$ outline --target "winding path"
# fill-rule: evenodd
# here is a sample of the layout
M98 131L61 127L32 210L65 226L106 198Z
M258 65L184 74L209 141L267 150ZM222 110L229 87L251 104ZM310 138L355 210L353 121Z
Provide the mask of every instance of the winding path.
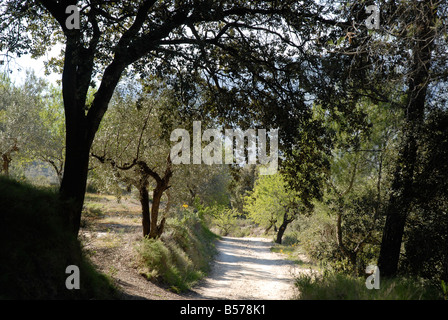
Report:
M217 243L218 254L208 277L192 290L199 299L220 299L243 300L284 300L293 298L295 292L294 285L294 280L295 266L291 261L285 260L281 254L271 252L272 241L262 238L242 238L224 237Z

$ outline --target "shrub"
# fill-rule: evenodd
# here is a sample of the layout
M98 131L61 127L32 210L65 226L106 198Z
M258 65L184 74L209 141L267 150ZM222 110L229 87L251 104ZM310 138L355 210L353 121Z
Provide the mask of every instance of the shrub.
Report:
M210 206L206 206L198 205L198 216L203 220L209 220L212 226L216 226L219 230L219 234L226 236L234 232L238 223L238 211L235 209L229 208L223 205L218 205L217 204Z
M214 240L218 237L207 229L199 217L189 210L185 210L183 218L172 218L167 221L166 230L160 239L152 239L144 238L137 244L136 248L138 255L138 263L140 267L140 272L147 278L152 281L158 281L169 285L173 291L183 291L188 289L195 283L204 276L215 253Z
M307 300L430 300L443 298L438 290L428 282L421 279L407 278L381 279L380 285L380 289L367 289L365 283L366 279L361 277L355 277L338 273L322 274L310 273L304 273L297 278L295 283L299 292L298 299Z

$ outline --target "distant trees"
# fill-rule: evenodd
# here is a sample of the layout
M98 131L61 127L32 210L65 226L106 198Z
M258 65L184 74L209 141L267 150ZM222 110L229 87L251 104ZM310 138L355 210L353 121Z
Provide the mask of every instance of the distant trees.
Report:
M63 60L52 65L62 73L62 90L65 114L66 132L66 153L63 176L60 189L61 199L71 201L64 212L74 233L78 233L87 180L90 148L120 78L133 64L133 70L144 76L159 74L171 79L185 102L190 103L195 96L194 85L200 83L202 87L212 89L204 104L213 104L212 109L225 117L246 106L266 110L265 119L275 119L271 109L273 103L278 106L274 109L285 115L290 111L288 99L296 95L291 94L285 99L280 89L289 83L282 68L287 66L292 59L288 57L288 48L293 43L287 35L290 31L289 22L302 23L301 19L312 19L320 15L311 1L302 4L291 0L278 2L266 1L245 2L239 1L166 1L142 0L131 3L104 1L63 1L42 0L34 2L7 0L0 7L0 37L5 49L18 54L30 52L35 56L41 56L53 43L64 42ZM67 28L67 5L77 5L81 13L79 28ZM92 102L87 99L89 88L96 79L100 82ZM274 81L265 81L279 70L283 75ZM304 104L294 104L300 109Z
M10 164L19 151L25 155L36 136L40 134L39 129L39 112L42 108L42 83L36 82L36 78L28 74L27 78L24 85L20 87L16 87L5 74L2 74L0 88L0 150L2 165L2 170L4 174L9 175Z
M273 175L259 176L255 183L254 189L244 199L244 210L248 213L248 217L265 228L267 233L273 227L276 233L276 243L281 244L283 235L286 230L287 226L297 218L299 214L304 214L307 208L302 204L296 194L287 188L286 184L281 174L275 174Z
M170 156L172 144L170 138L172 130L184 126L179 105L172 91L161 81L155 79L151 81L136 81L129 79L119 85L112 99L110 108L101 125L91 151L91 155L95 160L91 163L99 186L118 195L125 189L137 188L142 213L143 237L156 238L163 233L165 222L173 206L194 205L196 200L212 205L228 204L226 193L227 179L225 170L219 166L199 165L189 166L182 164L176 165L172 163ZM165 204L162 212L162 199Z
M142 212L143 235L153 239L162 235L166 218L159 219L159 210L162 197L171 186L170 181L173 175L174 169L170 157L170 142L167 134L175 123L175 115L170 97L165 93L161 87L149 89L143 88L133 81L129 81L126 85L119 88L113 98L109 112L103 122L91 151L92 156L105 166L96 168L96 174L101 175L106 185L121 183L130 186L134 186L138 191ZM150 187L154 185L151 201L149 195ZM167 207L170 201L169 197Z
M38 78L34 73L28 72L23 84L13 84L6 74L1 74L0 87L0 150L3 174L9 175L10 163L15 160L25 163L33 161L41 161L52 167L60 183L62 177L64 160L65 140L65 131L62 101L59 90L55 87Z
M65 154L65 122L62 96L59 88L53 85L47 84L42 101L43 108L41 108L39 112L38 123L39 132L33 138L34 143L30 149L31 156L49 165L54 171L58 180L59 186L61 182L64 170Z

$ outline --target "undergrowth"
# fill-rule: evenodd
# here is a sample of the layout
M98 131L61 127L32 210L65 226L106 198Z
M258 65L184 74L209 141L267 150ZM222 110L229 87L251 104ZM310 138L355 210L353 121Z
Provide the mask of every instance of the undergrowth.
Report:
M338 273L325 274L309 273L304 273L297 277L295 284L300 292L296 299L307 300L434 300L443 298L438 288L429 282L422 279L412 278L399 278L381 279L379 289L367 289L366 284L366 279L361 277L355 277Z
M211 261L216 252L214 243L218 236L211 232L205 225L197 215L189 210L185 210L182 217L168 219L165 233L158 239L151 239L145 238L138 242L136 249L138 253L138 263L141 273L149 280L163 283L169 286L172 291L177 292L185 291L190 288L207 273Z

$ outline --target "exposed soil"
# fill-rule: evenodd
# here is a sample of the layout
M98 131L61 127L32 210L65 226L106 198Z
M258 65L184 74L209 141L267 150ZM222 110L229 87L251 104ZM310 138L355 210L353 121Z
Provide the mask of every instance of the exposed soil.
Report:
M208 276L189 292L181 294L172 292L161 284L152 283L140 275L136 264L134 244L142 237L142 232L139 203L124 199L119 205L115 200L104 198L94 200L103 204L108 214L102 214L96 217L86 215L84 227L81 229L80 236L87 253L92 261L100 271L111 276L123 293L122 299L176 300L195 299L273 299L277 300L293 298L295 291L293 283L295 274L304 270L285 258L283 254L271 252L272 241L262 238L241 238L223 237L217 244L218 253Z
M259 300L279 300L292 299L295 293L294 276L300 269L289 260L285 260L284 255L269 251L273 244L270 240L262 238L240 238L224 237L218 243L217 248L219 253L213 265L210 275L191 291L195 293L191 296L202 299Z
M134 248L136 243L142 236L142 232L140 206L137 201L124 199L119 203L112 197L95 198L95 203L104 203L103 210L108 213L102 214L97 217L88 216L84 219L85 225L80 232L80 238L91 260L100 271L110 276L115 282L122 292L122 299L141 300L183 300L188 298L170 291L162 285L150 282L139 273L135 256L136 252Z

